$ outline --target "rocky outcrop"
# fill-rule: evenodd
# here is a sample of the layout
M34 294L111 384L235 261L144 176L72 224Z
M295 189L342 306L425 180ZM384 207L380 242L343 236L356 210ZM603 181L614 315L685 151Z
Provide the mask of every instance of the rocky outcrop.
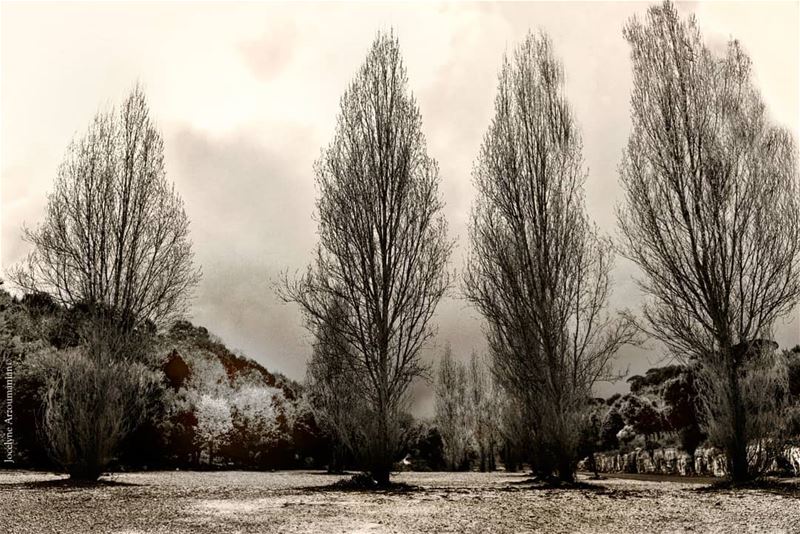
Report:
M651 450L639 449L626 453L599 453L595 455L595 461L599 472L647 473L652 474L677 475L690 475L695 474L702 475L719 476L723 475L724 457L714 449L698 449L694 458L687 453L676 448L669 447Z
M790 446L786 448L786 456L793 473L796 477L800 476L800 446Z
M674 447L649 450L639 448L627 453L595 453L595 461L599 472L613 473L611 472L675 475L687 476L691 475L723 477L726 473L725 457L722 450L710 447L696 449L694 456ZM778 459L771 459L767 471L784 471L795 476L800 476L800 446L786 446ZM589 467L584 459L579 468L588 470ZM760 456L754 453L754 457Z
M698 475L722 477L726 475L727 471L726 459L724 454L720 449L712 448L701 448L696 450L693 461L694 473Z

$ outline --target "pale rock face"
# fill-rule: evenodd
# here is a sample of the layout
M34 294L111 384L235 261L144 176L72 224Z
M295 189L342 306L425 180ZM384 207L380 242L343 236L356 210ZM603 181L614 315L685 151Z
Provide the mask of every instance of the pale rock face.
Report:
M800 446L786 446L785 454L790 464L795 477L800 476Z
M714 448L702 448L695 451L694 465L696 474L703 475L721 477L725 476L727 470L725 456L721 450Z
M693 461L691 457L686 453L675 448L666 448L662 449L656 449L651 452L641 449L622 454L614 454L600 453L595 456L599 471L608 472L643 473L678 475L687 475L692 474Z
M711 447L698 448L695 452L694 457L683 451L673 447L657 449L650 451L640 448L628 453L595 453L595 460L599 472L613 472L672 475L692 475L722 477L726 475L726 463L724 453L719 449ZM794 476L800 476L800 446L787 446L784 450L782 456L793 472ZM778 470L778 464L775 460L771 460L771 470ZM585 461L578 466L582 469L587 469Z

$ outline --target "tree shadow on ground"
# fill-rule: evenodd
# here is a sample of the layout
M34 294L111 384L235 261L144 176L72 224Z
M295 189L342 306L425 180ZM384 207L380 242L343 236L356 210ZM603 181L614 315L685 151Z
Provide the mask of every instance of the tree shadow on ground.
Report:
M598 480L608 480L602 477L598 479L593 478L586 482L580 481L567 482L527 475L524 479L509 482L505 487L498 488L499 490L512 492L521 491L539 491L548 493L559 492L575 492L584 494L586 497L595 496L619 499L647 497L651 497L653 493L643 490L610 487L596 482Z
M66 491L86 489L108 488L115 487L136 487L141 485L132 483L119 481L112 479L99 479L95 481L75 480L68 478L61 478L53 480L33 481L19 482L4 484L0 484L0 489L18 489L27 490L50 489L58 489Z
M608 488L600 484L577 481L569 482L543 479L535 477L530 477L524 479L509 482L505 489L510 490L518 489L521 490L553 490L576 491L585 491L601 493L609 491Z
M533 489L542 489L547 490L552 489L559 490L575 490L602 491L608 489L601 484L594 482L586 482L578 480L568 481L561 480L556 477L547 477L531 473L519 473L521 479L508 482L510 485ZM594 479L593 477L592 481L601 480L600 478Z
M784 496L796 499L800 497L800 482L792 480L783 480L771 478L763 478L741 483L734 483L728 480L722 480L709 485L696 488L692 491L705 494L713 493L728 494L740 492L758 491L778 495Z
M567 482L556 480L550 480L534 477L524 478L526 479L509 482L511 485L527 487L533 489L561 489L568 490L572 489L581 490L593 490L604 489L603 485L577 481L571 482Z
M668 483L672 482L686 484L711 484L719 480L718 478L705 476L691 475L671 475L659 474L637 473L627 473L615 472L613 473L605 473L602 479L632 480L649 482Z
M365 493L388 494L403 494L415 492L425 491L425 489L419 486L404 483L392 482L388 484L379 484L367 474L359 473L337 481L331 484L318 486L308 486L300 489L311 492L348 492Z
M645 498L653 496L652 492L640 490L624 488L613 488L598 484L580 482L561 484L551 484L538 482L534 483L528 483L528 481L511 482L509 485L498 489L502 491L513 492L525 491L551 493L578 493L588 497L605 497L615 499L640 498Z

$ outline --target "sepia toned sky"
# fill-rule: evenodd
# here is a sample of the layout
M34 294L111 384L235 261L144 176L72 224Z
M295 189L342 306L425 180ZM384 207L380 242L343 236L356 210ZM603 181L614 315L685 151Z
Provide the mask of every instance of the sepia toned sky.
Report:
M629 131L630 59L621 29L629 16L645 16L647 2L419 3L115 3L3 4L0 10L0 262L3 272L26 255L27 246L21 239L21 224L35 226L41 219L57 167L72 136L84 130L96 112L121 101L136 81L143 83L154 116L164 135L167 172L186 203L197 260L205 273L192 307L192 319L270 369L301 380L311 348L297 308L278 302L271 288L280 272L302 269L310 261L315 243L313 163L332 136L340 97L364 58L376 31L394 28L399 37L411 88L419 103L429 154L438 160L451 236L458 241L451 268L460 271L467 248L467 222L473 191L469 172L492 113L498 68L504 51L511 51L529 29L548 31L567 72L566 91L583 134L588 211L604 232L615 233L614 206L622 199L616 172ZM756 79L772 118L798 135L798 71L800 43L798 2L752 2L679 3L681 13L695 13L707 43L720 50L731 36L739 39L753 60ZM424 356L431 362L447 342L464 358L485 347L477 313L455 294L440 305L436 318L440 332ZM612 306L636 309L641 301L633 265L618 257ZM646 348L624 350L618 361L634 374L664 362L662 348L651 342ZM776 328L776 338L783 347L800 343L800 310ZM416 385L416 412L431 413L432 390L423 383ZM600 394L627 389L625 382L598 388Z

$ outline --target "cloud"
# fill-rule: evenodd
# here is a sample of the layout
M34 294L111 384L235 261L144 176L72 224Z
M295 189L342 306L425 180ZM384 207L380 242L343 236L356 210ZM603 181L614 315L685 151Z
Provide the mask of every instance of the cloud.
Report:
M262 141L254 131L238 131L228 136L216 137L189 127L178 128L167 141L171 175L176 177L176 186L183 196L190 219L196 257L204 273L193 308L194 320L208 327L227 342L273 370L281 371L295 378L302 378L308 351L300 315L294 307L284 305L276 298L273 287L282 271L295 271L305 264L313 246L315 229L311 216L314 196L311 170L298 163L303 158L296 158L309 134L300 127L283 124L280 137Z
M277 76L288 63L292 57L292 52L298 36L294 23L289 22L279 27L276 31L271 31L254 40L248 40L240 44L240 49L248 65L259 80L268 81Z

